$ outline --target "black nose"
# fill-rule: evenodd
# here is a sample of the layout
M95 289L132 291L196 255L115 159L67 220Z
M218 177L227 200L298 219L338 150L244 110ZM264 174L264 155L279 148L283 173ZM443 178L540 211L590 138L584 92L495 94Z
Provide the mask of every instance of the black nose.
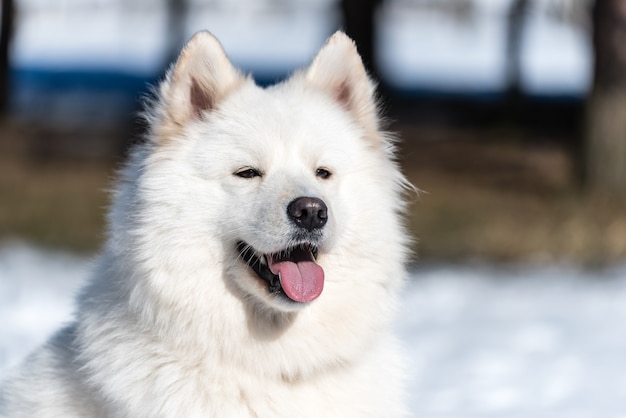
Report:
M289 203L287 210L287 214L298 227L303 228L309 231L322 228L326 224L328 217L328 212L326 204L321 199L310 197L299 197Z

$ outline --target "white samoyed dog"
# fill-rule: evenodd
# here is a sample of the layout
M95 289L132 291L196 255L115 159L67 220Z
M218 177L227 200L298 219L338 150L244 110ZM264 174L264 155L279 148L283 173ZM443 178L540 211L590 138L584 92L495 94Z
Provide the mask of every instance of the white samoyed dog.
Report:
M402 378L405 371L402 353L389 328L396 305L396 295L403 280L408 241L402 222L403 190L408 186L395 161L393 141L380 127L373 87L352 41L340 31L330 38L309 66L276 86L262 89L232 66L219 42L206 31L193 36L161 85L147 118L151 126L147 141L134 149L114 195L107 245L97 262L94 276L79 298L74 322L53 337L6 380L0 394L1 417L148 417L394 417L406 414Z

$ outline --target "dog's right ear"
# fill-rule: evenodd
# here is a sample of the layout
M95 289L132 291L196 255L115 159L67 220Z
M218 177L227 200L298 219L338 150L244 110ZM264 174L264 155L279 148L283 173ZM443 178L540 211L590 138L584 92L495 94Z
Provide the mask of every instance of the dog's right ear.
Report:
M227 57L219 41L210 33L206 31L202 31L195 34L184 47L176 62L159 88L162 123L167 126L174 127L180 127L192 120L203 116L204 112L214 110L226 95L244 82L246 78L235 69Z
M377 132L379 121L375 97L375 86L368 76L354 41L342 32L338 31L328 39L308 68L305 73L306 80L327 93L353 115L358 122L365 126L368 132Z

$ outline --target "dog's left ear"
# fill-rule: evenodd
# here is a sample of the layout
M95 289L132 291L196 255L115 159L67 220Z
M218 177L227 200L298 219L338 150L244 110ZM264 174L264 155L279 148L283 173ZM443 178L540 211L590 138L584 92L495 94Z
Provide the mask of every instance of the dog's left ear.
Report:
M375 85L369 78L353 41L342 32L338 31L328 39L305 72L305 79L317 87L322 89L328 93L346 109L370 132L375 132L378 128L377 108L375 98Z
M160 87L160 94L162 110L162 115L165 119L164 124L174 127L183 125L193 119L202 117L204 112L215 109L223 98L246 80L232 65L218 40L210 33L205 30L194 35L184 47L175 64Z

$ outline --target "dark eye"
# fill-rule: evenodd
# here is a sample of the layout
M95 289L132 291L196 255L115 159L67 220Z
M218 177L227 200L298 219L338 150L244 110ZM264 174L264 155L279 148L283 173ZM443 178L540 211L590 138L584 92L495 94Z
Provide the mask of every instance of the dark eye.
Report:
M253 168L245 167L235 172L234 175L238 176L239 177L248 179L256 177L261 177L262 175L259 170Z
M328 179L332 174L330 171L324 168L318 168L316 171L316 176L322 179Z

